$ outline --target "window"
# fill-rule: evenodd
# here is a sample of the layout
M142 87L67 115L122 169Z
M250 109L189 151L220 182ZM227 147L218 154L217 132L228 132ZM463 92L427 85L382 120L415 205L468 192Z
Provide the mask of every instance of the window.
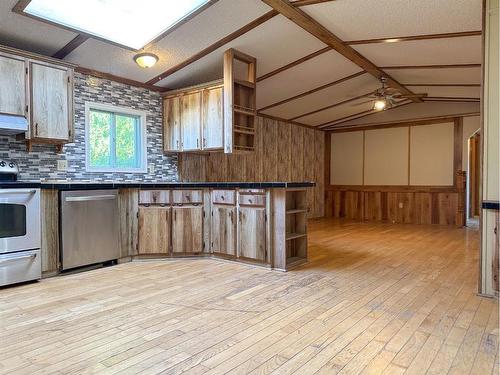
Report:
M208 0L151 0L145 1L127 0L30 0L23 11L31 16L45 20L79 32L83 32L134 49L140 49L192 13L198 10L208 3Z
M86 103L86 165L88 171L112 172L117 171L146 173L146 152L145 113L128 109L93 103Z

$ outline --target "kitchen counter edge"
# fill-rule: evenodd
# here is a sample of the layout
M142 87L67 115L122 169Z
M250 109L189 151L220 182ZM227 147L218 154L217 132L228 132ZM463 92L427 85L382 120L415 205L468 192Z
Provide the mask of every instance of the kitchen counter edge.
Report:
M72 182L44 182L14 181L10 182L0 181L0 189L37 188L48 190L90 190L113 189L128 188L151 189L176 189L215 188L226 189L236 188L249 189L290 188L306 188L316 186L315 182L150 182L88 182L90 183Z

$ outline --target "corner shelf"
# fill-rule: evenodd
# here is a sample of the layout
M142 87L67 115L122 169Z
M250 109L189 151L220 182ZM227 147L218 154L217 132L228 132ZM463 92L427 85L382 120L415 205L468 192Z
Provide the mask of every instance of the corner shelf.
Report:
M286 254L286 266L287 268L294 264L301 263L307 261L307 199L306 190L294 189L286 190L285 205L285 213L286 211L285 226Z
M256 59L252 57L234 49L229 49L224 54L224 134L227 135L224 147L224 153L241 152L254 152L255 144L256 100Z

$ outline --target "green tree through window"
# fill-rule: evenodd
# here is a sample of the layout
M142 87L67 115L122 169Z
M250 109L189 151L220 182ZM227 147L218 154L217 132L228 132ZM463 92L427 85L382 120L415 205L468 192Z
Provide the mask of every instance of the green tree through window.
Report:
M108 169L125 170L141 168L141 134L140 117L121 113L117 113L94 109L89 110L88 139L89 144L88 151L88 160L91 169Z

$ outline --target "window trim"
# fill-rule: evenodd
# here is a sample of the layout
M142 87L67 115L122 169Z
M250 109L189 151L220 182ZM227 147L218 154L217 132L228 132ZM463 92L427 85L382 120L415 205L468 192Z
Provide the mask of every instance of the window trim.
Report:
M147 166L147 134L146 130L147 126L146 119L147 112L118 106L92 102L85 102L85 168L87 172L125 173L148 173ZM121 168L99 167L90 167L90 150L89 134L90 124L90 111L92 110L110 112L114 114L120 114L139 117L140 148L139 153L140 160L138 168Z

